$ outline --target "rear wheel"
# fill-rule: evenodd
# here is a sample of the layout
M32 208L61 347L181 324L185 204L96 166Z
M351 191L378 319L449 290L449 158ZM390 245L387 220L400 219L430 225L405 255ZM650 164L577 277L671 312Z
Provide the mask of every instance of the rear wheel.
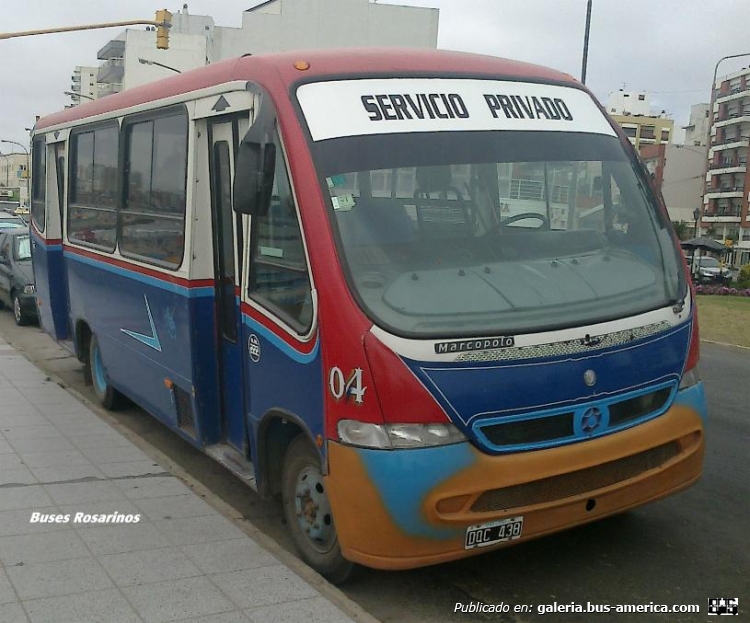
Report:
M106 408L111 410L116 409L121 401L121 394L108 383L101 354L96 336L92 334L89 345L89 364L93 388L96 395L100 403Z
M12 295L12 305L14 317L15 321L18 326L23 326L28 324L28 319L26 315L23 311L21 307L20 301L17 295L14 292Z
M285 516L293 539L304 561L334 584L341 584L349 578L355 565L343 557L337 535L318 453L304 436L300 435L291 442L285 454L283 474L282 495Z

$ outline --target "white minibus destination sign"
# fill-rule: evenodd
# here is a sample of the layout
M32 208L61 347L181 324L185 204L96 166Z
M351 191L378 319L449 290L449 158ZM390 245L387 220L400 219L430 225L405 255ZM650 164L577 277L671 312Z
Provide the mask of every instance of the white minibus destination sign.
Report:
M467 79L392 78L331 81L303 84L297 90L297 96L314 141L351 136L408 132L518 130L597 133L615 136L614 130L590 96L585 91L563 86L523 82Z

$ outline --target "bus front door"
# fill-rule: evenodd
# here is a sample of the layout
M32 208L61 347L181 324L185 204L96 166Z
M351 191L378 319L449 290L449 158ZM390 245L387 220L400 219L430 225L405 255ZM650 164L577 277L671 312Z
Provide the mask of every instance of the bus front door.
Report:
M212 206L215 290L218 356L218 373L220 385L220 400L224 441L246 455L248 450L243 377L243 354L240 325L241 317L239 306L240 263L238 263L236 250L241 242L242 231L238 221L239 217L232 210L232 184L238 127L236 119L210 120L208 136L210 148L211 198Z

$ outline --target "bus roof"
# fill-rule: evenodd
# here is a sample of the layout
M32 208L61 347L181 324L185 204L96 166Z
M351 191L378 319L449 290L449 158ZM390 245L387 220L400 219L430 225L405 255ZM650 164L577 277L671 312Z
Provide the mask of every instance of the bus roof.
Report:
M256 79L260 73L276 73L277 78L288 84L301 80L321 79L343 76L406 75L433 76L462 75L484 76L500 79L518 79L574 83L575 79L568 74L532 64L494 57L460 52L405 48L358 48L360 49L306 50L253 56L249 55L223 61L137 87L43 117L35 124L35 131L68 123L232 81ZM306 61L310 65L306 71L294 68L295 61Z

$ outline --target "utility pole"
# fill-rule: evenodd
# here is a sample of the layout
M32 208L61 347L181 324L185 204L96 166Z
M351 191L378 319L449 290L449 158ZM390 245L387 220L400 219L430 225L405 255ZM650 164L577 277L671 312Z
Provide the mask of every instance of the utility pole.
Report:
M590 26L592 7L592 0L587 0L587 8L584 39L581 76L581 81L584 85L586 82L588 47L590 30Z

